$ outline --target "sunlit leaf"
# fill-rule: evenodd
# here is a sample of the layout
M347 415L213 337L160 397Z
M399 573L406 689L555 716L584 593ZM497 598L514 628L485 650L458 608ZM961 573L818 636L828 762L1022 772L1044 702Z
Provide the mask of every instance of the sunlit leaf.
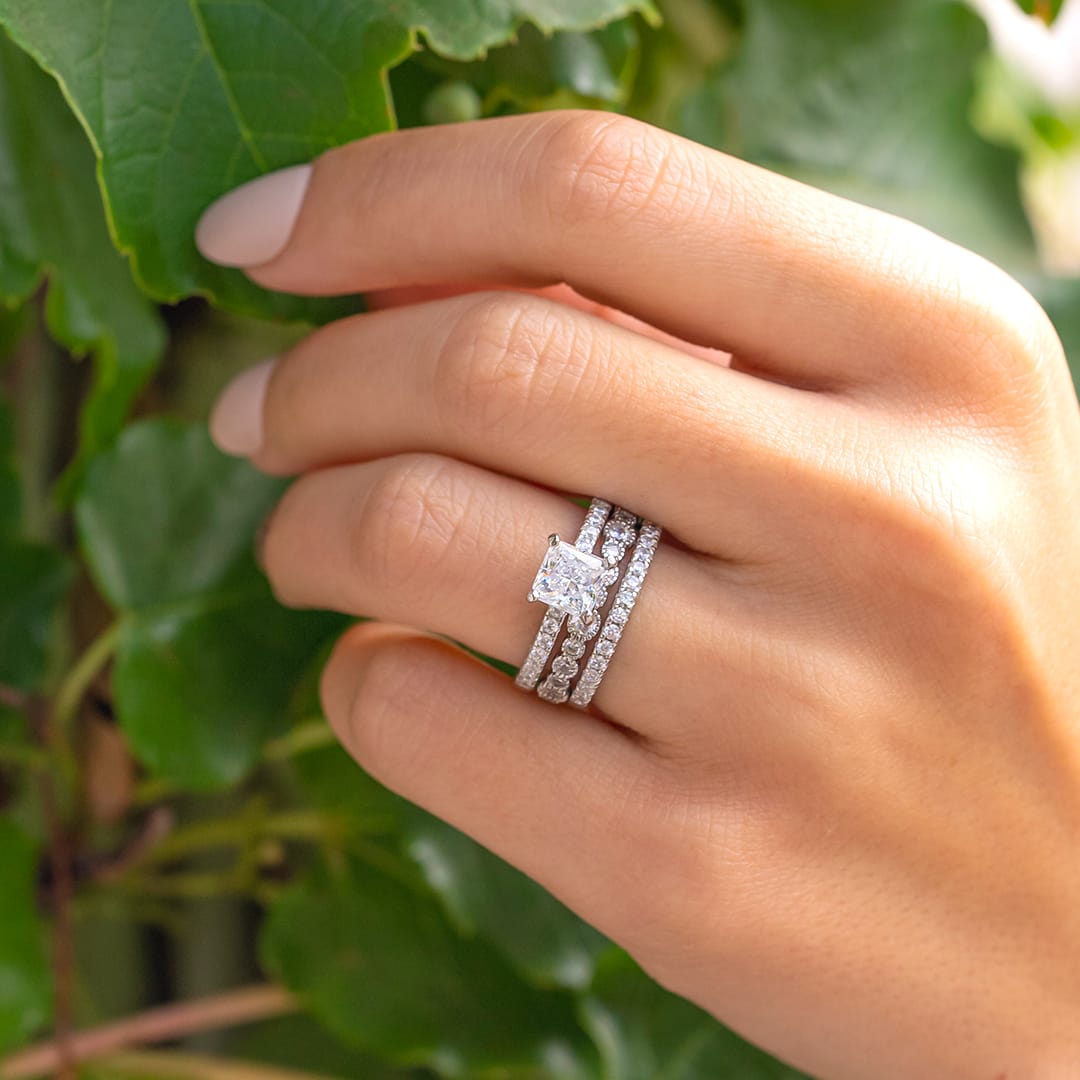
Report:
M126 261L113 249L94 172L94 154L57 87L30 58L0 33L0 299L11 306L28 296L45 276L50 281L45 313L51 335L76 354L93 354L94 380L82 412L79 454L72 475L75 479L90 456L116 436L134 398L155 369L165 346L164 330L151 304L136 288Z
M634 11L652 11L650 0L491 0L467 7L438 0L409 0L389 6L380 0L246 0L0 0L0 17L18 41L60 79L100 153L102 176L120 246L133 252L139 276L154 295L170 299L199 290L235 307L268 313L328 315L333 309L261 293L239 273L210 266L195 251L192 234L199 215L215 197L262 172L309 159L327 148L394 125L385 72L413 52L420 32L435 51L454 59L471 60L509 39L518 23L529 19L547 30L592 28Z

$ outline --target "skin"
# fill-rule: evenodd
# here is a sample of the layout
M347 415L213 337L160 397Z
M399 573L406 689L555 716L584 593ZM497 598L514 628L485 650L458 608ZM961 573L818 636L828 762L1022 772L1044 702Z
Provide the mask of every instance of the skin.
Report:
M274 365L259 414L258 468L298 476L273 516L264 541L265 568L281 601L379 617L346 633L325 669L322 700L341 741L367 771L520 867L628 950L657 980L794 1066L828 1079L1059 1080L1080 1074L1080 418L1059 340L1035 300L997 267L909 223L817 191L626 118L569 111L374 136L319 157L285 250L248 273L264 286L310 295L386 289L379 309L318 330ZM434 633L516 664L525 656L542 612L523 600L552 531L573 536L583 513L561 493L600 494L663 524L666 535L591 713L543 703Z

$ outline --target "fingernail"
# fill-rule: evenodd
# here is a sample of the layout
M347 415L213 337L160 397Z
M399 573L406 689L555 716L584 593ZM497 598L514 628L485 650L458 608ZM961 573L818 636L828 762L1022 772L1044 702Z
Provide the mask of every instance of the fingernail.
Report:
M285 248L300 210L312 171L311 166L304 164L275 171L244 184L220 198L204 212L196 228L196 245L205 258L222 265L245 268L256 267L273 259Z
M258 452L263 443L263 406L268 382L275 361L270 359L242 372L228 384L214 405L209 424L211 437L219 449L230 455L248 457Z

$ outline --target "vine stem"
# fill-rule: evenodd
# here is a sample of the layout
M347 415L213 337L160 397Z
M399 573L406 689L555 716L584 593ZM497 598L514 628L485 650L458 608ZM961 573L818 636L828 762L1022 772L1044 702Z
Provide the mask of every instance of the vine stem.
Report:
M269 762L280 762L302 754L336 744L336 737L325 719L321 717L315 717L304 722L285 735L269 742L264 749L264 759Z
M54 1023L56 1059L52 1072L64 1080L74 1080L76 1056L73 1030L74 932L72 906L74 895L73 852L66 818L70 799L64 797L76 784L77 765L70 741L71 728L80 703L95 678L114 651L122 623L116 621L89 644L64 677L51 701L33 698L29 708L31 720L48 755L55 764L55 769L39 772L40 803L48 837L48 855L52 878L53 922Z
M119 636L123 628L123 618L118 618L97 637L93 639L66 674L57 690L53 700L53 720L60 734L64 734L68 731L82 699L98 674L114 653Z
M195 1034L272 1018L296 1011L299 1007L295 999L283 989L276 986L260 984L205 998L155 1008L115 1022L72 1034L63 1049L54 1041L32 1046L0 1062L0 1080L22 1080L56 1073L62 1066L66 1055L73 1062L80 1063L104 1057L135 1046L171 1041ZM227 1074L197 1072L184 1075L219 1076L224 1080ZM244 1075L233 1073L238 1080Z

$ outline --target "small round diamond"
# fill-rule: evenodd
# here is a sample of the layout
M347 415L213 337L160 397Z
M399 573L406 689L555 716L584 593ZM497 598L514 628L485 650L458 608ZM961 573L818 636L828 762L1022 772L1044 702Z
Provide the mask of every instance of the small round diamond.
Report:
M578 666L577 662L569 657L561 654L553 663L552 667L552 671L558 675L567 678L571 678L577 672Z
M563 646L563 652L566 656L574 658L579 658L584 655L585 649L585 643L584 639L576 638L568 638Z
M595 645L595 651L598 656L605 657L609 657L613 654L615 647L615 642L607 638L603 638Z

